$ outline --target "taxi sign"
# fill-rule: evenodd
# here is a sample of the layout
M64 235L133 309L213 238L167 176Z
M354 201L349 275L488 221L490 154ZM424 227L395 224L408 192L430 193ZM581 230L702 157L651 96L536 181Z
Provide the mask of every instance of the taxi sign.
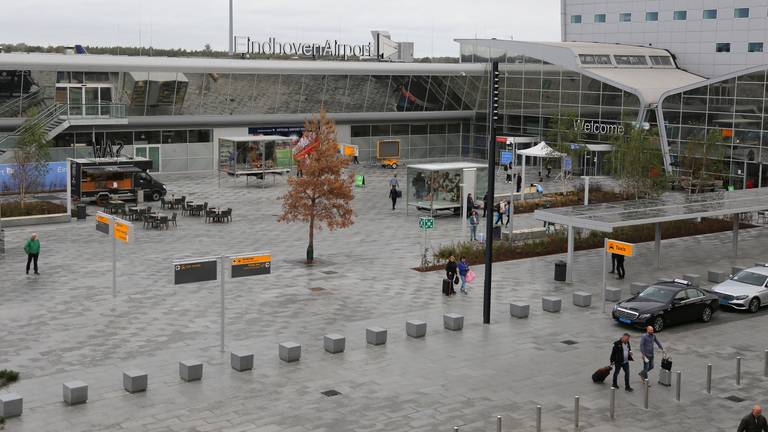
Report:
M107 215L100 212L97 212L95 219L96 219L96 230L104 234L109 235L110 233L110 228L112 217Z
M114 219L113 232L114 238L121 241L126 244L130 243L129 242L129 238L132 225L128 222L124 221L120 219Z
M425 230L435 229L434 228L434 218L432 217L420 217L419 220L419 225L420 229Z
M606 245L606 252L630 257L633 256L634 248L634 244L613 240L608 239Z
M229 257L231 266L231 277L234 278L245 277L268 274L271 274L271 253L267 252L263 252Z

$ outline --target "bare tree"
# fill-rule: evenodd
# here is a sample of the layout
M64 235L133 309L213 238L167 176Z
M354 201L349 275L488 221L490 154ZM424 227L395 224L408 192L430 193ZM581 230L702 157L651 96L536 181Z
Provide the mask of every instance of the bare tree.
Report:
M22 132L16 146L13 150L13 170L11 177L18 191L20 207L24 208L26 198L29 193L38 190L48 171L49 145L47 134L41 125L34 124L29 120L22 127Z

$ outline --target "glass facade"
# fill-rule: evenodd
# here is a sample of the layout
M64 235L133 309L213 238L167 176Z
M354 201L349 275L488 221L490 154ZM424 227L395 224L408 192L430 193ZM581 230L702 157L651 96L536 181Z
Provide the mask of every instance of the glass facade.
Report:
M715 177L737 189L768 186L768 120L766 80L766 70L761 70L717 81L685 91L668 95L660 103L672 167L682 175L686 175L686 160L697 157L707 162L707 170ZM708 150L704 149L705 144L711 144Z
M410 160L444 158L456 158L469 153L464 143L468 141L468 134L470 130L470 122L415 122L409 123L363 124L351 126L351 144L359 146L359 159L363 162L372 162L376 160L376 150L377 142L396 140L400 142L400 158Z

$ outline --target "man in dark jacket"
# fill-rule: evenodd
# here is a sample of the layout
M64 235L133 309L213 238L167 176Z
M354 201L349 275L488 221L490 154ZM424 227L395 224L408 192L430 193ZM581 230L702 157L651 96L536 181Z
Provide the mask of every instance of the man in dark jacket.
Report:
M468 195L467 193L466 204L467 218L471 217L472 211L475 207L473 196L470 192Z
M762 410L761 406L755 405L752 409L751 413L744 417L741 421L736 432L768 432L768 424L765 417L761 415Z
M631 347L629 342L630 336L628 333L624 333L621 338L614 343L610 358L610 363L614 366L613 383L613 388L618 388L618 377L620 370L624 369L625 390L629 392L633 391L629 383L629 362L633 361Z
M617 279L624 279L625 277L625 270L624 266L625 256L623 255L617 254L616 257L616 267Z

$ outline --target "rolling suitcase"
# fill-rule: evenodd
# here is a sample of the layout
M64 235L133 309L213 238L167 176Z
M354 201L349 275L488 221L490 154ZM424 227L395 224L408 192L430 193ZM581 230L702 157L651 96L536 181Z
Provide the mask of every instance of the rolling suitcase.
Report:
M606 378L610 375L612 368L611 366L607 366L599 369L593 373L592 378L593 382L598 383L600 383L604 382Z
M449 296L454 293L455 293L453 286L453 282L450 280L446 278L444 278L442 284L442 293L447 296Z
M670 358L664 353L661 363L661 368L659 376L659 384L666 386L671 386L671 374L672 362Z

